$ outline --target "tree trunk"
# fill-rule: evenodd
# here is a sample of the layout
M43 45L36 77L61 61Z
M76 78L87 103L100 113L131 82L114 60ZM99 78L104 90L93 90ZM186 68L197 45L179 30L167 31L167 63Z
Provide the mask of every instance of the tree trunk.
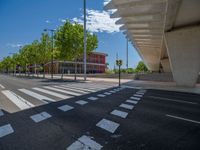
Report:
M64 73L65 61L64 61L62 65L62 72L61 79L63 79Z
M77 59L75 59L75 77L74 78L76 82L77 79Z
M44 62L42 68L43 66L43 78L45 78L45 65Z

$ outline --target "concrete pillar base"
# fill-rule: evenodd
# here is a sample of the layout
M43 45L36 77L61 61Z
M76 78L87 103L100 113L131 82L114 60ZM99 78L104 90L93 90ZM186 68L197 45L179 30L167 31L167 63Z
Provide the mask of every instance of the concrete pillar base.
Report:
M175 80L178 86L186 86L190 87L195 86L195 85L197 81L198 75L200 71L200 26L194 26L196 27L192 27L184 28L169 32L165 33L165 37L167 49L169 57L171 67L174 80Z

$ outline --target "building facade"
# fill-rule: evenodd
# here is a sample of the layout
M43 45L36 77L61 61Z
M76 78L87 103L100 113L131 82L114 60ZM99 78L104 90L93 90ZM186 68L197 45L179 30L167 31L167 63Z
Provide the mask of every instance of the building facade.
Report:
M56 61L54 60L53 66L53 70L54 74L60 74L62 73L67 74L71 74L75 73L75 70L78 70L76 71L79 75L80 74L84 73L84 67L83 58L80 58L76 61L78 62L72 61ZM87 73L95 74L96 73L105 73L107 67L106 58L107 54L98 52L93 52L87 55ZM45 65L45 73L51 73L51 62L50 62Z

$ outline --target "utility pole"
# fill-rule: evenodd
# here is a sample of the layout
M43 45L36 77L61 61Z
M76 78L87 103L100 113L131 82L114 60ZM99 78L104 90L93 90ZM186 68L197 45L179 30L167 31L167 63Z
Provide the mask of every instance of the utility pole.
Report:
M86 0L84 0L84 78L85 82L87 78L86 72L87 74L87 70L85 69L87 69L87 65L85 64L87 63L86 60L87 62L86 53L87 42L87 38L86 35L87 37L86 32Z
M128 70L128 40L127 38L126 45L126 54L127 60L126 58L127 62L126 60L126 66Z

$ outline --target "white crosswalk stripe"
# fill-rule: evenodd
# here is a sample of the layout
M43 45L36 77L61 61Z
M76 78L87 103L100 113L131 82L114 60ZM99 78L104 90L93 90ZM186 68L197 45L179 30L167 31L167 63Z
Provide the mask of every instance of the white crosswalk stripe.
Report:
M18 95L13 92L9 90L5 90L1 92L10 100L19 108L22 110L27 109L33 107L34 107L34 105L28 101L24 99Z
M96 90L92 90L85 87L85 88L78 87L72 86L61 85L61 86L69 88L74 89L85 91L92 92L96 92Z
M85 91L69 88L71 87L56 86L53 86L57 88L58 88L72 91L84 94L90 93Z
M69 91L63 90L56 88L46 86L43 88L49 89L55 91L64 93L69 94L75 96L80 96L81 94Z
M70 98L70 96L66 96L55 92L50 91L40 88L33 88L33 89L38 91L41 92L54 96L62 99L66 99Z
M26 94L39 100L45 103L51 102L55 102L56 101L50 98L39 94L26 89L17 89L20 91Z

